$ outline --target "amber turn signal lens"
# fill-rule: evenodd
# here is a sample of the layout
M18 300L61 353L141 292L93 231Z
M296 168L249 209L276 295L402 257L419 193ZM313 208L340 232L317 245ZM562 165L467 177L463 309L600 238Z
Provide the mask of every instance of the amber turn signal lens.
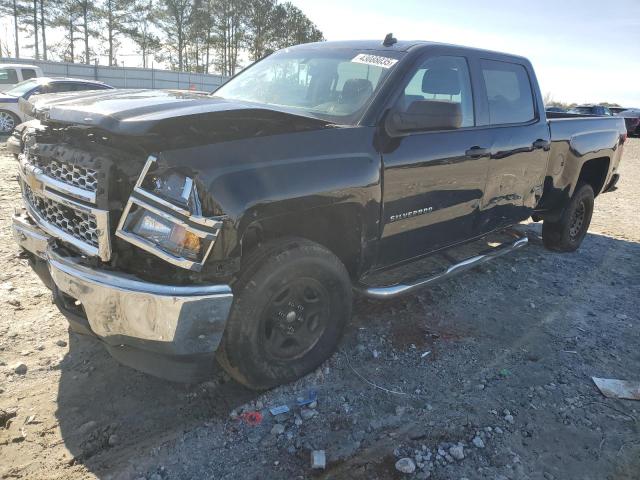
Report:
M198 236L179 225L174 225L171 232L170 237L170 242L184 249L189 251L194 254L197 254L200 250L201 244L201 240Z

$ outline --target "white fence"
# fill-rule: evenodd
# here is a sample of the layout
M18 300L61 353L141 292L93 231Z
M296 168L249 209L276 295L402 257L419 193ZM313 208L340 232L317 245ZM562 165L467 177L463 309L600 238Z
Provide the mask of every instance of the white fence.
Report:
M208 91L212 91L226 80L225 76L211 74L207 74L127 67L113 67L62 62L56 62L27 59L20 59L1 57L0 63L16 63L36 65L43 69L44 76L69 77L98 80L117 88L185 89Z

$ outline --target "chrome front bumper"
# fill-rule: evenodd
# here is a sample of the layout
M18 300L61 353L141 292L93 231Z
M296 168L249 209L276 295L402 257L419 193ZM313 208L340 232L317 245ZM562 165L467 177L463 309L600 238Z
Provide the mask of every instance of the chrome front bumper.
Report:
M147 282L130 275L85 266L79 258L64 255L54 247L49 236L32 222L25 211L15 213L13 220L13 232L15 240L20 246L48 264L48 268L54 287L54 294L64 298L65 304L73 304L73 312L68 312L57 302L64 313L85 317L91 332L113 348L123 346L164 355L181 356L211 354L216 350L222 337L233 299L232 291L228 285L210 285L174 286Z

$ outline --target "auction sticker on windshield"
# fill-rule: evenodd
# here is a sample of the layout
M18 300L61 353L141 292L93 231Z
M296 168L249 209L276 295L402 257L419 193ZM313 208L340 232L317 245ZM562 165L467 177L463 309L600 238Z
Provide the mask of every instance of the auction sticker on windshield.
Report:
M386 68L386 69L390 68L398 62L397 59L387 57L368 54L359 54L351 60L352 62L359 63Z

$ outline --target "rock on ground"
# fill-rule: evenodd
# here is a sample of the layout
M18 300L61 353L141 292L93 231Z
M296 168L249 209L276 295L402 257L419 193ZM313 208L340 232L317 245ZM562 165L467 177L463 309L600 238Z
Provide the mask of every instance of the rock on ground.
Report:
M414 462L411 458L401 458L396 462L395 467L398 471L402 473L409 474L414 473L416 469L416 466Z

